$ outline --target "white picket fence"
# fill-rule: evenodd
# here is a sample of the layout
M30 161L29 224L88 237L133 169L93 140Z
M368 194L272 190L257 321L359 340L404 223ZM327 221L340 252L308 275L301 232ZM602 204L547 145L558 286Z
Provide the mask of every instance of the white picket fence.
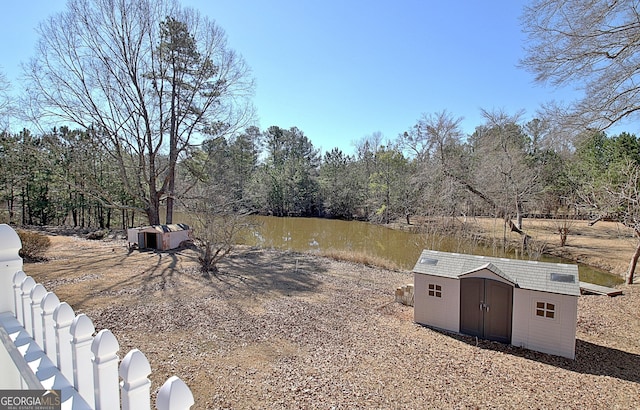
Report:
M18 235L8 225L0 224L0 337L8 354L0 354L0 363L4 373L0 380L0 388L37 389L60 389L62 393L62 409L111 409L146 410L151 408L151 383L148 377L151 373L151 366L143 353L136 349L130 350L119 363L119 343L111 331L104 329L95 334L95 328L90 318L84 314L76 315L70 305L59 300L57 296L22 271L22 259L17 255L21 245ZM157 393L156 406L157 410L189 410L194 403L193 395L187 385L174 375L166 381ZM7 371L9 361L13 362L15 372Z

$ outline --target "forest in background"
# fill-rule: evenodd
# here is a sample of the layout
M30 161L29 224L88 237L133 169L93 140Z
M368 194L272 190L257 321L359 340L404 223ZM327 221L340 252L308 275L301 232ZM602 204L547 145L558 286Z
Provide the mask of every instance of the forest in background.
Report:
M500 217L512 222L514 229L522 228L522 217L533 214L549 217L596 218L606 205L613 212L623 212L624 195L640 168L640 141L635 135L626 133L610 136L603 132L586 132L574 143L557 141L542 120L519 123L518 118L501 113L485 113L486 123L478 126L472 135L463 135L459 126L460 120L445 111L422 117L404 133L389 141L377 133L354 142L355 154L349 155L336 148L321 154L301 129L272 126L265 130L250 127L229 137L208 138L200 145L192 147L178 162L176 185L183 194L176 198L177 208L188 211L193 201L205 199L236 212L283 216L305 216L363 220L386 224L400 218L410 223L412 216L465 216L482 215ZM136 180L122 181L121 166L136 167L136 157L120 164L98 132L62 127L37 136L26 129L17 134L3 133L0 140L0 194L5 205L1 215L4 222L25 225L68 225L81 227L128 228L144 216L144 205L138 196L129 193ZM169 163L168 155L158 155L159 168Z

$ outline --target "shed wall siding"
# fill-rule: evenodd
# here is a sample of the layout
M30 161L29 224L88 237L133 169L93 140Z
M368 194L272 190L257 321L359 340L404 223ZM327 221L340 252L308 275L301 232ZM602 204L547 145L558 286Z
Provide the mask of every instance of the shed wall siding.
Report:
M133 228L129 228L127 231L127 239L129 243L133 243L138 244L138 229Z
M415 322L454 332L459 332L460 285L459 280L422 274L414 273L414 284L415 288L414 297L414 318ZM428 284L440 285L442 294L440 298L428 295Z
M191 231L177 231L179 232L174 232L170 233L169 238L169 248L167 249L173 249L179 247L182 242L187 240L191 238L189 238L189 232Z
M577 322L577 297L573 296L526 290L514 288L513 307L512 340L513 345L529 349L574 359L575 355L575 337ZM555 319L535 316L536 302L546 302L555 304Z

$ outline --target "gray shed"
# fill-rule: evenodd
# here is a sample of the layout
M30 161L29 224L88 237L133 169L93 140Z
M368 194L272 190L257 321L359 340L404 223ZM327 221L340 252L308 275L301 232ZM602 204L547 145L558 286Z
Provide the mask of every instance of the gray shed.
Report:
M414 268L414 319L418 323L454 332L461 333L573 359L575 355L575 338L577 322L577 300L580 294L577 265L518 260L424 250Z
M128 229L127 233L129 245L135 244L141 249L148 249L167 250L177 248L185 241L192 240L192 230L187 224L169 224L167 225L155 225Z

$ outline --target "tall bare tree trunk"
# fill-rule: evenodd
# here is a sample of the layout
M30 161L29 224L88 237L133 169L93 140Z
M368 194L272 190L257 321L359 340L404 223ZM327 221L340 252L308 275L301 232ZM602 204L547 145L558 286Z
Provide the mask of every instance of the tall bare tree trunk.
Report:
M637 262L640 256L640 231L636 229L635 231L634 229L635 235L639 237L639 240L635 251L630 262L627 274L626 281L627 284L633 284L635 270L636 268Z
M523 205L519 198L516 195L516 212L517 210L516 220L517 228L521 230L522 230L523 224Z
M167 187L166 215L165 224L173 224L174 193L175 187L175 174L178 152L178 147L177 112L176 99L178 98L176 89L177 89L176 69L174 67L173 74L173 78L171 83L172 89L170 109L170 135L169 165Z

